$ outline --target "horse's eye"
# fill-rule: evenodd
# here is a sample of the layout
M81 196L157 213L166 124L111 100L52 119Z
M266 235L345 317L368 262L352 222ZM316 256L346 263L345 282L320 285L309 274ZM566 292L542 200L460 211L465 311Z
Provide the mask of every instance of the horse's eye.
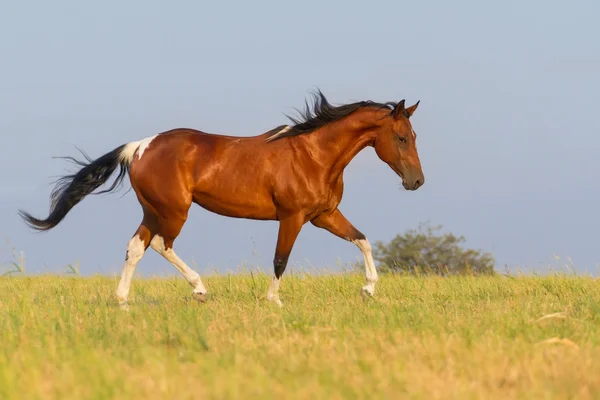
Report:
M406 143L406 139L405 137L397 136L398 140L402 143Z

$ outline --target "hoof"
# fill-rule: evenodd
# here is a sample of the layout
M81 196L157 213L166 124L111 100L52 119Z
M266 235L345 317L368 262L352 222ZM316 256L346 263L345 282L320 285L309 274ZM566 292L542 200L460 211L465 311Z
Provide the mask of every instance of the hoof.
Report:
M280 308L283 308L283 304L279 298L276 299L272 301Z
M283 307L283 305L278 295L274 295L270 293L269 293L267 297L268 301L269 301L276 304L277 305L281 308Z
M125 311L129 311L129 306L128 302L121 302L119 305L121 310Z
M194 292L192 294L192 298L197 301L203 303L204 303L208 300L207 299L206 293Z
M367 285L367 286L362 287L360 293L363 300L365 300L368 298L372 298L374 295L374 291L372 287Z

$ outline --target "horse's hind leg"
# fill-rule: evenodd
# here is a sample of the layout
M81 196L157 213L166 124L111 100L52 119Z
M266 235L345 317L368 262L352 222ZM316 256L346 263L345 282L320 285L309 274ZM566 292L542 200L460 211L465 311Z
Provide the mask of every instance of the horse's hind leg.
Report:
M202 302L206 301L206 295L207 291L203 283L199 274L188 266L184 261L179 258L173 249L173 242L178 235L186 220L185 217L170 216L169 218L159 218L157 233L150 242L150 246L172 264L183 276L193 288L192 297L197 300Z
M124 265L120 281L116 290L116 296L122 309L128 309L128 296L132 279L136 266L143 256L150 243L152 235L150 228L149 228L144 220L128 243Z

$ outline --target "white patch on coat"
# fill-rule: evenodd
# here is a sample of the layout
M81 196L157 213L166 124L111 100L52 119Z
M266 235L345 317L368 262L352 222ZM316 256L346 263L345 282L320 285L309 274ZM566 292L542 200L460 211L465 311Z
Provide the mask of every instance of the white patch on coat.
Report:
M138 159L141 159L144 152L149 146L151 142L155 139L157 135L156 135L149 137L142 140L140 143L138 150Z
M121 160L131 165L137 150L138 158L140 160L144 152L150 144L158 135L153 135L155 136L148 137L138 141L127 143L121 152L120 155Z
M285 127L281 129L277 132L269 137L267 140L267 141L271 141L275 139L284 133L285 133L292 129L292 127L287 125Z
M280 135L289 131L290 129L291 131L291 126L286 126L280 130L276 135Z

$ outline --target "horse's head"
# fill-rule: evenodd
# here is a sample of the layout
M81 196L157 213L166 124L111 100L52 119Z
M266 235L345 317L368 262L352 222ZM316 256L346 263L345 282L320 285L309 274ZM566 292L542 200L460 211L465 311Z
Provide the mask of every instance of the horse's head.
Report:
M380 159L388 164L402 179L402 183L405 189L410 190L415 190L424 184L424 176L416 146L416 135L409 119L418 107L419 102L407 108L404 107L405 100L401 100L393 109L379 130L374 145L375 150Z

